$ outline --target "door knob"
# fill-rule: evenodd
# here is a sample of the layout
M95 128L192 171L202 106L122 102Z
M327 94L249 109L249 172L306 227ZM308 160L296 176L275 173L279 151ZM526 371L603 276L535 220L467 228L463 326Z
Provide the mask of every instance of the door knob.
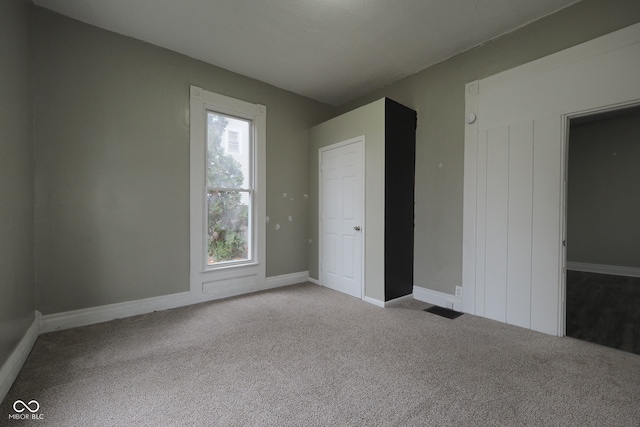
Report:
M355 226L353 227L355 231L359 231L361 230L360 226Z

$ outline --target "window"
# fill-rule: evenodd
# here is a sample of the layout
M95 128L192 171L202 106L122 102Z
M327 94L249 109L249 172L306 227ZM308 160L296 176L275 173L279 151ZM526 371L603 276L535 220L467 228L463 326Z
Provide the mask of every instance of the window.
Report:
M249 138L239 141L238 136L240 132L226 130L230 127L242 129L242 135L250 135L251 121L237 118L207 110L206 189L207 215L207 265L211 266L226 262L243 261L251 259L252 236L250 219L252 212L253 191L251 145ZM228 134L228 151L223 148L223 138ZM243 155L238 155L241 143Z
M230 130L228 133L228 139L227 148L229 153L239 153L240 151L240 145L238 133L239 132Z
M243 293L260 287L265 275L265 229L266 207L264 186L265 180L266 107L217 94L192 86L191 90L190 131L190 140L191 276L191 291L203 300Z

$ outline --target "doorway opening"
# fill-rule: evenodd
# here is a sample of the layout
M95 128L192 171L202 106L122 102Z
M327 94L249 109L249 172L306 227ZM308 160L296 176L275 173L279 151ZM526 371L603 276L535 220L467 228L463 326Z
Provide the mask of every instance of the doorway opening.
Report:
M566 215L565 323L567 336L640 354L640 189L640 105L570 119L567 156Z

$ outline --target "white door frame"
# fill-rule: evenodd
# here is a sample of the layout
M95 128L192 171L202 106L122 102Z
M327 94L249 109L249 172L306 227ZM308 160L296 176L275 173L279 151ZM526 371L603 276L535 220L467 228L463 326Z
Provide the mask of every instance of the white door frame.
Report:
M558 213L557 218L552 220L560 231L556 239L559 257L557 264L557 279L554 272L546 279L548 284L557 281L557 309L555 327L544 328L543 332L561 336L565 334L565 277L566 256L563 241L566 237L566 190L565 185L567 169L568 119L603 111L627 107L640 102L640 86L636 77L640 74L640 24L635 24L612 33L487 78L466 84L466 108L464 184L463 243L463 310L468 313L483 315L484 305L476 299L476 265L480 265L485 253L476 245L485 225L479 221L478 198L478 131L499 128L522 121L550 117L557 118L559 126L557 132L548 136L559 143L557 165L552 178L558 177L552 201L548 202L553 211Z
M322 220L323 204L323 172L322 163L324 151L325 152L352 144L361 143L362 147L361 154L362 176L361 199L362 203L361 210L362 214L361 223L362 221L361 230L362 247L361 254L361 280L360 299L365 299L365 270L366 248L366 228L365 191L366 183L365 174L366 166L365 162L366 156L365 136L362 135L357 137L319 148L318 153L319 193L319 206L318 215L319 221L318 260L319 272L318 277L320 286L325 286L322 282L322 271L323 261L322 257L323 249L323 224Z

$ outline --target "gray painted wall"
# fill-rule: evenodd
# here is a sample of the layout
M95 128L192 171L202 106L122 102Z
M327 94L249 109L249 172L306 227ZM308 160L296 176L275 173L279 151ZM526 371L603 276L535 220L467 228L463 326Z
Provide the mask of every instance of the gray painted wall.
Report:
M567 261L640 268L640 166L640 109L632 114L571 127L569 148L567 226Z
M366 247L363 247L365 259L365 269L363 277L365 281L365 296L381 301L385 301L384 276L384 219L385 199L384 195L385 181L385 98L344 114L311 128L309 132L310 151L309 156L310 196L310 226L309 233L312 241L309 247L309 273L312 278L319 279L319 167L319 152L320 148L361 136L365 136L365 195L364 230Z
M267 214L283 226L278 232L270 225L267 236L267 276L273 276L307 270L310 204L301 196L309 191L307 128L336 115L334 108L160 48L98 29L35 7L34 16L34 94L35 212L37 307L45 314L178 292L188 290L188 85L194 84L219 93L268 105ZM338 108L341 114L386 95L418 111L416 191L416 285L450 293L461 283L464 84L521 64L640 21L640 4L635 0L587 0ZM10 308L2 310L2 350L15 341L32 318L32 197L31 172L30 55L27 6L16 0L2 3L2 70L1 128L3 145L1 190L12 205L0 208L3 227L1 301L10 301Z
M0 367L5 362L34 319L35 301L33 262L34 249L33 242L33 202L34 198L33 181L32 94L32 52L30 14L31 8L27 2L19 0L2 0L0 4L0 284Z
M389 97L417 111L418 117L416 157L415 260L414 275L415 285L451 294L455 294L455 286L462 283L462 220L463 208L464 88L466 83L512 68L640 21L640 3L636 0L585 0L568 8L429 68L340 107L339 113L345 112L385 96Z
M189 287L189 86L193 84L211 91L267 106L267 216L283 225L279 232L270 227L267 233L267 277L307 270L308 204L302 196L309 191L307 129L335 115L334 108L164 49L90 26L36 7L34 17L35 79L35 166L37 307L46 314L187 291ZM281 197L285 191L294 201Z

